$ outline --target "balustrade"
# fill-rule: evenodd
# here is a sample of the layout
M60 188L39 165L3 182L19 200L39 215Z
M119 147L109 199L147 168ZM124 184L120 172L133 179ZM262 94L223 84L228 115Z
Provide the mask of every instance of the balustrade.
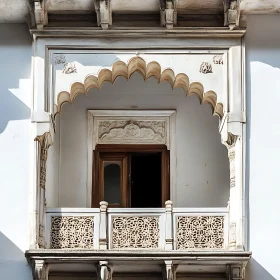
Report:
M52 249L62 249L123 250L222 250L228 249L228 217L229 213L227 208L172 208L172 201L166 201L166 208L107 208L108 204L105 202L100 202L100 209L96 208L59 208L46 210L46 240L47 248Z

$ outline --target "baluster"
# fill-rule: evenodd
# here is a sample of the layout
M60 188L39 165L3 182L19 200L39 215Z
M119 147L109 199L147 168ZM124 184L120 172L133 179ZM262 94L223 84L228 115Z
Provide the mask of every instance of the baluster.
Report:
M104 201L101 201L100 204L100 216L99 235L99 249L104 250L108 249L108 245L107 228L107 213L108 203Z
M172 216L172 201L169 200L165 202L165 213L166 217L165 222L165 250L173 250L173 233Z

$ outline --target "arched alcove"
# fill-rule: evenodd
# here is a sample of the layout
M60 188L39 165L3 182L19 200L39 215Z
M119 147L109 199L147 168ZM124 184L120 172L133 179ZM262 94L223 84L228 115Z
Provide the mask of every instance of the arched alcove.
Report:
M62 102L63 106L56 118L56 131L54 144L50 149L48 162L59 162L59 166L52 164L48 165L46 191L48 207L89 207L86 188L87 182L87 109L140 110L166 110L171 109L176 110L176 173L173 175L177 177L176 186L170 186L176 189L174 198L175 206L182 207L225 207L229 198L229 164L226 147L221 144L220 135L218 130L219 122L219 117L212 117L213 111L213 102L200 106L201 99L194 95L187 98L184 88L176 87L172 90L172 86L166 79L159 83L157 78L143 79L143 74L135 70L127 81L124 76L114 79L114 83L104 83L100 89L92 87L88 88L87 95L72 94L73 98L70 102ZM53 174L58 176L55 180ZM53 159L59 155L59 159Z

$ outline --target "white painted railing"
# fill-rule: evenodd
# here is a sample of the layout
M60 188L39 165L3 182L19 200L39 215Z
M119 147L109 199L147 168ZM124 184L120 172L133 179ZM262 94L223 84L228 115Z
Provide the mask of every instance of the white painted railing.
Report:
M92 249L129 250L133 249L156 250L220 250L227 249L228 245L228 208L172 208L172 202L167 200L165 208L113 208L107 209L107 202L101 202L100 209L96 208L65 208L47 209L46 214L46 244L47 248L56 249Z

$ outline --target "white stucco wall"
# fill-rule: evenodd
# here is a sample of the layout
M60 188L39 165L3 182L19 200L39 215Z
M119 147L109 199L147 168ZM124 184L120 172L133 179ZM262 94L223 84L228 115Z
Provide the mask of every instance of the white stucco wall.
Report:
M30 132L31 126L30 119L31 109L31 58L32 54L31 37L26 26L18 24L0 24L0 280L30 280L32 276L24 255L24 251L28 249L29 245L28 234L29 227L28 214L29 190L31 179L31 150L30 148L33 143Z
M193 96L187 98L181 89L172 90L168 83L159 84L153 78L145 82L139 74L135 74L128 82L123 78L119 78L113 85L108 83L104 85L100 91L95 90L90 92L87 97L81 96L77 97L72 105L65 103L60 118L60 148L61 154L59 172L59 187L56 193L47 191L47 201L48 207L86 207L87 157L87 109L129 109L133 106L139 109L177 109L176 124L177 161L176 186L170 186L176 190L174 199L176 207L226 207L229 196L229 166L226 147L221 144L220 135L218 131L218 117L213 117L209 105L200 105L197 97Z
M279 108L280 98L280 15L271 15L269 16L250 16L248 19L248 27L246 35L246 40L247 56L246 60L247 64L246 74L247 78L247 118L248 122L247 129L247 192L249 200L248 210L249 220L249 247L253 255L247 270L247 280L271 280L280 279L280 269L279 271L280 258L279 254L280 248L279 240L280 224L280 207L279 198L280 194L279 181L280 155L279 137L280 135L280 112Z

